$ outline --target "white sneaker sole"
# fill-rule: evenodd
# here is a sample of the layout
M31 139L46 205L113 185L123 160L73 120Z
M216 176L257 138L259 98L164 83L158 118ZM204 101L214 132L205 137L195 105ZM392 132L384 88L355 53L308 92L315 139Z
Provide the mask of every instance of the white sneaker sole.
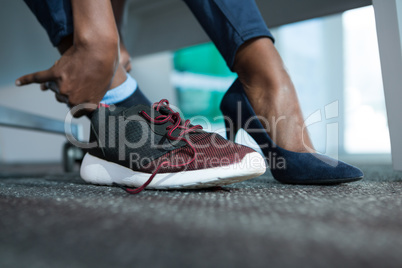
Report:
M151 183L145 189L192 189L226 185L246 180L262 175L266 170L265 160L258 152L248 153L239 163L235 163L227 166L206 169L186 171L171 173L160 173L156 175ZM87 153L84 158L82 163L80 172L82 179L89 183L103 185L110 185L114 183L131 187L139 187L145 183L152 174L142 172L134 171L121 165L98 158Z

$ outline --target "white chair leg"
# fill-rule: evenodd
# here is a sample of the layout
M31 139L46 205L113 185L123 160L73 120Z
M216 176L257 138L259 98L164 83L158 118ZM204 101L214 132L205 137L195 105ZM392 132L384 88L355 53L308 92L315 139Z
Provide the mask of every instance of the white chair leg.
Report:
M373 0L373 5L375 13L378 40L383 80L384 90L389 127L391 143L392 160L394 169L402 171L402 0Z

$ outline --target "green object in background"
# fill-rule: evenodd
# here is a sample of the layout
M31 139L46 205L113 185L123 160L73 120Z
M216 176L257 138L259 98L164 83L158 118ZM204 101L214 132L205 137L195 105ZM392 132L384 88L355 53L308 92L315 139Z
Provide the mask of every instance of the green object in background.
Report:
M212 122L217 122L216 117L221 116L219 108L221 99L233 80L236 78L236 74L231 72L226 63L216 48L212 43L207 43L179 50L174 53L174 67L175 71L173 82L177 90L180 109L186 118L202 115Z
M181 72L190 72L200 74L226 77L230 76L234 76L235 74L231 72L226 63L215 46L211 43L204 44L198 45L192 47L186 48L179 50L174 53L174 69Z
M178 88L178 99L180 108L184 115L187 120L192 117L201 116L205 116L211 122L219 122L223 119L216 120L216 117L221 115L219 107L221 101L225 92L212 90L213 91L209 91L195 88Z

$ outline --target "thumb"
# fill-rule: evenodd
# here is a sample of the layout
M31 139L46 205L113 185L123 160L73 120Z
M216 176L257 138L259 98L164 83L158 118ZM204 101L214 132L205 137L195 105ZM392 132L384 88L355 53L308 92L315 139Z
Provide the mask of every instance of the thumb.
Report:
M55 80L55 77L53 73L52 68L50 68L50 69L33 73L23 76L17 79L15 82L16 85L19 86L25 85L33 83L42 83L50 81Z

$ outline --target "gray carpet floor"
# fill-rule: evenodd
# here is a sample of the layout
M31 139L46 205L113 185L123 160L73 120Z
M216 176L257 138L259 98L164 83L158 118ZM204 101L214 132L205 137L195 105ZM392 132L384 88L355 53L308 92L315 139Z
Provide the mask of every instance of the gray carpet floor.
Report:
M402 173L392 171L390 166L383 165L359 166L366 172L364 181L333 186L306 186L284 185L274 181L269 173L258 178L219 189L192 191L145 191L138 195L129 195L117 187L88 185L80 179L78 173L64 175L58 166L0 166L0 267L218 267L402 267Z

